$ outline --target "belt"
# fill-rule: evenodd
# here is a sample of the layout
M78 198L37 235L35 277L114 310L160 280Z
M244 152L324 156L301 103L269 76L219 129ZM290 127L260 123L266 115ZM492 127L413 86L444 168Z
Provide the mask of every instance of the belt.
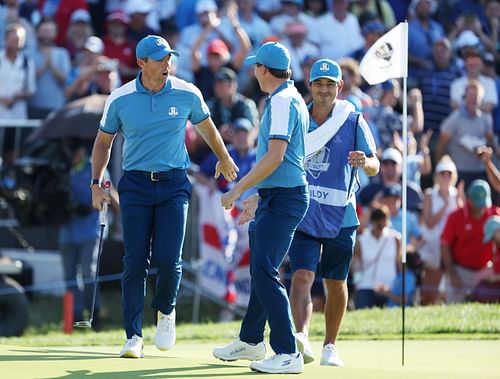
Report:
M304 194L309 192L308 187L309 186L304 185L303 186L291 187L282 187L268 188L258 189L258 194L261 196L267 196L280 193L295 194Z
M133 170L125 171L127 174L131 174L143 176L149 178L153 182L166 181L177 178L185 177L186 173L186 169L174 169L167 171L147 171Z

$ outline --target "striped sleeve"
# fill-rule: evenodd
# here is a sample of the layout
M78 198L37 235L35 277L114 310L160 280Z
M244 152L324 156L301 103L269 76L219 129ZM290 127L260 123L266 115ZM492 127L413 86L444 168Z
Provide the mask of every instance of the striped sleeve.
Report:
M135 79L132 81L113 91L108 97L106 101L102 117L100 121L100 129L105 132L110 134L114 134L118 132L121 125L117 112L117 106L116 108L117 99L121 97L132 93L136 91Z
M272 97L271 102L271 124L269 134L269 138L287 139L285 140L290 141L293 124L289 124L294 120L291 120L291 97L287 96L282 96L278 95Z
M116 108L114 102L115 98L114 100L110 95L106 101L106 102L102 117L100 123L100 129L105 132L111 134L117 133L119 129L119 123L118 118L116 114Z

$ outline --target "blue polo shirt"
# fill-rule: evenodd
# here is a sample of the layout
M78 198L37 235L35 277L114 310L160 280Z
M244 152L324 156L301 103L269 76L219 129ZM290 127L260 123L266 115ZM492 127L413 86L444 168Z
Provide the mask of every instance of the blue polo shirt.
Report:
M261 160L268 150L268 144L270 139L282 139L288 141L288 145L283 161L274 172L255 186L259 189L263 188L286 187L291 188L307 184L304 166L305 152L305 136L309 127L309 115L307 107L304 101L291 80L283 82L267 99L261 120L258 138L257 151L257 161Z
M419 238L422 237L422 233L418 219L416 215L413 212L409 211L407 213L407 229L406 242L409 243L411 242L411 237ZM401 233L402 233L402 210L400 209L396 215L391 217L391 224L392 228Z
M156 93L149 91L141 84L140 73L136 79L122 86L111 93L107 100L99 128L105 133L114 134L120 131L124 138L122 170L165 171L173 169L186 169L190 163L185 143L185 130L188 119L193 124L197 124L209 117L209 110L200 91L193 85L175 77L169 77L163 89Z

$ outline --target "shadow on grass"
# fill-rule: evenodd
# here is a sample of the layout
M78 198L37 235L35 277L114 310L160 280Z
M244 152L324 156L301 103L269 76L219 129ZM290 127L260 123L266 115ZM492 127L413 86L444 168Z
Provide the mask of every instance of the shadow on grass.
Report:
M118 356L118 349L116 353L94 351L82 350L83 351L75 350L53 349L48 348L46 349L24 349L16 348L7 350L14 353L21 353L25 355L8 355L4 354L0 355L0 362L5 361L11 362L16 361L58 360L62 361L67 360L79 360L102 359L111 359L115 358L121 360L123 359ZM175 356L163 356L147 355L145 359L166 359L170 360L180 358Z
M34 350L28 349L9 349L8 351L15 353L21 353L25 355L8 355L4 354L0 355L0 361L10 361L8 362L16 361L57 360L75 360L98 359L103 359L117 357L118 354L102 352L95 352L71 350L53 349L38 349Z
M63 378L69 378L73 379L94 377L95 378L139 378L143 377L156 378L172 377L181 378L214 378L253 375L249 368L240 365L228 364L203 364L190 367L172 367L124 371L118 370L115 372L100 372L96 370L90 370L86 369L78 370L68 370L61 376L54 377L54 379ZM56 349L9 349L9 351L15 354L9 355L0 355L0 361L15 362L58 361L107 359L107 363L102 362L102 367L108 367L115 364L114 360L122 362L124 360L114 353ZM163 360L168 359L169 363L178 358L173 356L168 357L147 355L142 361L161 359ZM215 370L215 372L196 372L201 370ZM244 372L233 372L234 368L244 370ZM228 368L232 371L224 373ZM24 355L19 355L14 353L21 353Z
M244 368L240 366L216 364L207 364L191 367L172 367L161 369L153 369L137 370L113 372L96 372L88 370L82 370L74 371L68 370L66 375L53 378L55 379L69 378L71 379L88 378L90 377L112 379L117 378L153 378L157 377L162 378L168 377L183 378L217 378L256 375L248 368ZM230 372L224 373L223 371L229 368L239 368L246 371L242 372ZM199 370L215 370L215 372L203 373L195 373Z
M249 368L244 368L240 366L233 365L211 364L204 364L199 366L187 367L172 367L162 368L112 372L99 372L88 370L78 370L76 371L68 370L67 373L61 376L54 377L54 379L58 379L101 378L105 379L130 378L153 378L157 377L193 378L217 378L252 375L252 373ZM239 368L246 371L243 372L222 372L230 368ZM195 373L200 370L214 370L214 372Z

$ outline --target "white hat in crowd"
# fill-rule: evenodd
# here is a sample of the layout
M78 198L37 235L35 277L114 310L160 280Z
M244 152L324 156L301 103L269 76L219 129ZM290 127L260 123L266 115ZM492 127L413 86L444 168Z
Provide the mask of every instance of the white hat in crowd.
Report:
M437 173L444 172L448 172L455 173L456 171L456 167L454 163L451 159L442 159L436 166L435 170Z
M383 151L381 158L381 161L384 161L389 160L394 162L399 165L403 164L402 163L402 158L401 154L398 149L392 148L388 148Z
M151 1L147 0L128 0L126 4L125 9L126 13L129 15L136 13L149 14L154 8L154 6Z
M480 44L480 40L475 33L469 30L464 30L466 31L461 32L457 39L455 43L456 43L457 48L462 48L468 46L476 46Z
M71 23L82 22L89 23L91 22L91 18L90 14L87 10L83 9L78 9L71 13L70 21Z

